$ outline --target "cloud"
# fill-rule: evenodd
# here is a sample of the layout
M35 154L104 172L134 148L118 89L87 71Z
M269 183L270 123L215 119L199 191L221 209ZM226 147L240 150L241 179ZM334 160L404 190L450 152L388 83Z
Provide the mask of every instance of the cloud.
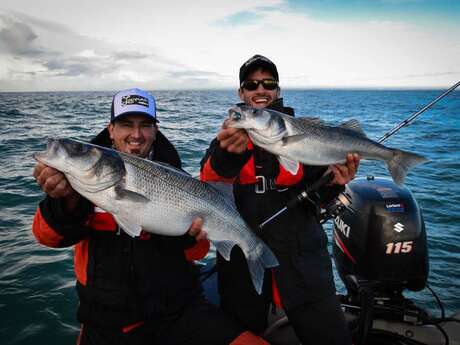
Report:
M202 78L217 77L223 77L223 75L219 73L215 72L203 71L198 70L194 71L187 70L189 71L173 71L168 73L168 75L175 78L180 77L187 78L194 77L192 78L197 78L204 77Z
M105 41L80 35L60 24L49 22L18 13L0 13L0 63L3 67L0 74L1 85L24 85L28 83L32 85L56 85L75 78L90 80L98 79L109 85L126 78L126 83L147 82L151 79L151 74L156 76L166 73L157 70L172 71L185 68L183 64L177 63L166 57L162 57L158 53L148 52L146 48L142 53L136 48L124 50ZM47 83L36 83L38 79Z
M157 1L154 6L146 0L139 0L144 9L134 17L118 4L100 6L88 17L89 0L69 4L69 8L52 11L56 4L51 0L44 0L39 4L33 3L25 9L34 15L10 13L0 15L0 85L7 90L33 87L64 90L107 89L136 85L153 89L166 88L185 88L237 87L238 69L243 61L257 53L268 56L278 65L282 87L389 86L449 84L458 69L459 44L457 35L459 24L447 26L425 23L421 25L403 18L383 18L377 14L353 19L316 16L305 7L293 7L290 2L278 0L235 0L231 2L199 1L193 6L184 8L184 16L177 16L177 7L182 4L179 0ZM16 0L19 8L24 8L25 0Z
M0 13L0 23L2 27L0 30L0 53L9 54L16 56L29 56L36 57L44 54L44 50L37 45L37 36L29 26L10 17Z
M72 57L65 59L51 59L42 64L47 68L48 72L55 72L54 74L58 76L65 76L69 77L76 76L92 76L94 77L101 76L108 73L111 74L118 65L113 61L101 58Z
M108 58L104 55L98 55L92 50L86 50L78 52L68 51L59 51L60 47L46 47L40 44L40 41L46 41L41 38L47 36L49 42L54 37L63 35L78 45L75 39L83 40L67 29L62 31L60 26L51 23L47 23L34 19L28 20L23 16L14 15L14 16L2 14L0 20L2 28L0 31L0 52L10 56L17 60L22 60L21 68L15 68L11 66L11 76L20 76L24 78L30 77L31 78L42 76L64 76L68 77L81 76L100 76L107 73L110 73L119 66L114 57ZM33 28L30 25L39 24ZM45 28L45 32L38 32ZM90 42L85 42L83 46Z
M118 52L114 52L113 56L115 59L124 60L138 60L145 59L151 57L151 55L134 51L116 51Z

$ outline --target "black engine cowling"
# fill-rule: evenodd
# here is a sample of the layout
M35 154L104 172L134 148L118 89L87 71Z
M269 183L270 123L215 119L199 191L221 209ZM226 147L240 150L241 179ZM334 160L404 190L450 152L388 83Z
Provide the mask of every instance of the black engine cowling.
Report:
M405 288L415 291L424 289L428 275L428 255L425 226L423 217L417 203L409 189L397 185L390 180L381 178L368 177L354 180L346 186L345 194L351 202L350 207L334 219L333 252L338 273L349 291L350 287L346 277L352 275L360 279L379 282L384 287L403 290Z

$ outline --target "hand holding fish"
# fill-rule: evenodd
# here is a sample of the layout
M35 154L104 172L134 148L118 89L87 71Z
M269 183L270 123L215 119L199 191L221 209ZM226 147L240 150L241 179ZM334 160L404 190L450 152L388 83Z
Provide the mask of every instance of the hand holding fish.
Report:
M66 210L70 212L76 207L79 198L79 194L73 189L63 173L53 168L42 163L38 162L34 168L33 175L41 189L48 195L53 198L65 198Z
M355 153L356 154L348 154L346 158L346 162L343 164L338 164L330 165L328 171L330 171L334 174L334 178L330 184L344 185L353 180L358 169L359 165L360 159L359 155Z
M203 222L202 218L199 217L194 219L187 233L191 236L194 237L197 242L208 239L207 238L207 232L202 229Z
M240 154L246 150L249 139L247 132L245 130L236 128L231 128L227 127L227 122L229 121L228 119L223 122L222 128L217 135L217 139L218 139L220 143L220 147L228 152Z

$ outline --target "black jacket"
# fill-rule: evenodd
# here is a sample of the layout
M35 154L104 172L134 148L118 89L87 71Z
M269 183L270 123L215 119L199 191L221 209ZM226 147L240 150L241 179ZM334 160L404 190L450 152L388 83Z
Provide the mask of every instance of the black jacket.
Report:
M96 215L93 204L82 197L76 214L71 217L65 216L62 201L47 196L39 205L39 213L44 221L41 225L34 226L34 234L46 242L46 236L56 238L52 246L60 248L76 244L76 255L75 260L76 268L85 279L77 280L77 289L80 301L78 309L78 320L82 323L89 323L95 326L110 327L123 327L139 321L174 318L189 303L201 298L202 290L195 266L185 259L184 250L196 244L195 239L189 236L172 237L149 234L140 237L132 238L114 224L114 229L96 229L89 220ZM177 151L164 135L158 132L153 148L153 159L181 168L181 162ZM102 146L110 147L111 143L107 130L103 130L92 142Z
M292 308L305 302L318 300L335 293L335 288L333 280L331 262L327 249L327 237L316 218L316 208L311 204L307 202L287 211L274 221L266 226L262 231L258 230L258 225L285 206L300 190L313 183L323 175L328 167L309 166L303 165L303 178L298 184L290 186L287 190L282 192L275 190L260 194L255 193L254 185L242 185L236 180L234 187L235 202L241 215L258 236L262 238L274 252L280 261L280 266L274 268L275 278L285 307ZM201 163L203 169L208 162L215 173L225 178L236 177L247 162L253 155L257 175L264 175L267 179L277 176L280 168L276 156L254 145L254 149L242 154L232 154L220 148L219 143L216 138L212 143ZM233 286L236 274L245 270L244 261L236 260L230 263L222 262L219 278L219 292L227 296L232 295L235 290ZM326 202L338 194L342 187L336 186L322 187L315 199L316 203ZM282 98L273 103L269 108L294 116L293 108L284 107ZM239 290L234 296L235 301L244 299L243 291ZM252 298L253 294L249 294L247 298Z

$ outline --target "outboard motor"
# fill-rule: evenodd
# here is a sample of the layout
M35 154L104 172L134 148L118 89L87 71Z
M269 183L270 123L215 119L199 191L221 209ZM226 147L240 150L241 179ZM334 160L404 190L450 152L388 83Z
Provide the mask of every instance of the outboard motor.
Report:
M341 298L342 306L353 331L354 341L356 345L374 344L372 337L376 319L389 321L397 324L410 319L417 323L421 323L428 318L427 313L413 304L411 300L405 298L402 293L405 288L417 292L425 287L428 276L428 256L425 225L421 212L412 194L407 188L397 185L390 180L381 178L368 177L355 180L349 183L333 208L336 212L334 221L332 249L337 270L348 291L347 295Z
M346 186L345 191L332 201L320 215L322 222L334 217L333 243L332 247L337 270L347 289L347 295L339 296L345 317L352 332L354 345L408 345L421 344L432 345L456 344L460 344L460 311L451 318L431 318L429 314L402 294L405 289L416 291L423 289L427 283L428 273L428 257L425 224L420 210L412 194L407 188L396 185L391 180L380 178L369 177L354 180ZM269 326L262 335L273 345L292 345L300 343L287 317L282 309L274 309L268 314Z
M428 255L425 225L421 212L412 194L407 188L397 185L390 180L381 178L368 177L354 180L347 185L344 194L351 204L341 214L335 217L334 224L332 248L336 266L339 274L349 292L354 289L351 277L355 280L365 280L378 285L377 293L401 292L405 288L415 291L421 290L425 287L428 275Z

